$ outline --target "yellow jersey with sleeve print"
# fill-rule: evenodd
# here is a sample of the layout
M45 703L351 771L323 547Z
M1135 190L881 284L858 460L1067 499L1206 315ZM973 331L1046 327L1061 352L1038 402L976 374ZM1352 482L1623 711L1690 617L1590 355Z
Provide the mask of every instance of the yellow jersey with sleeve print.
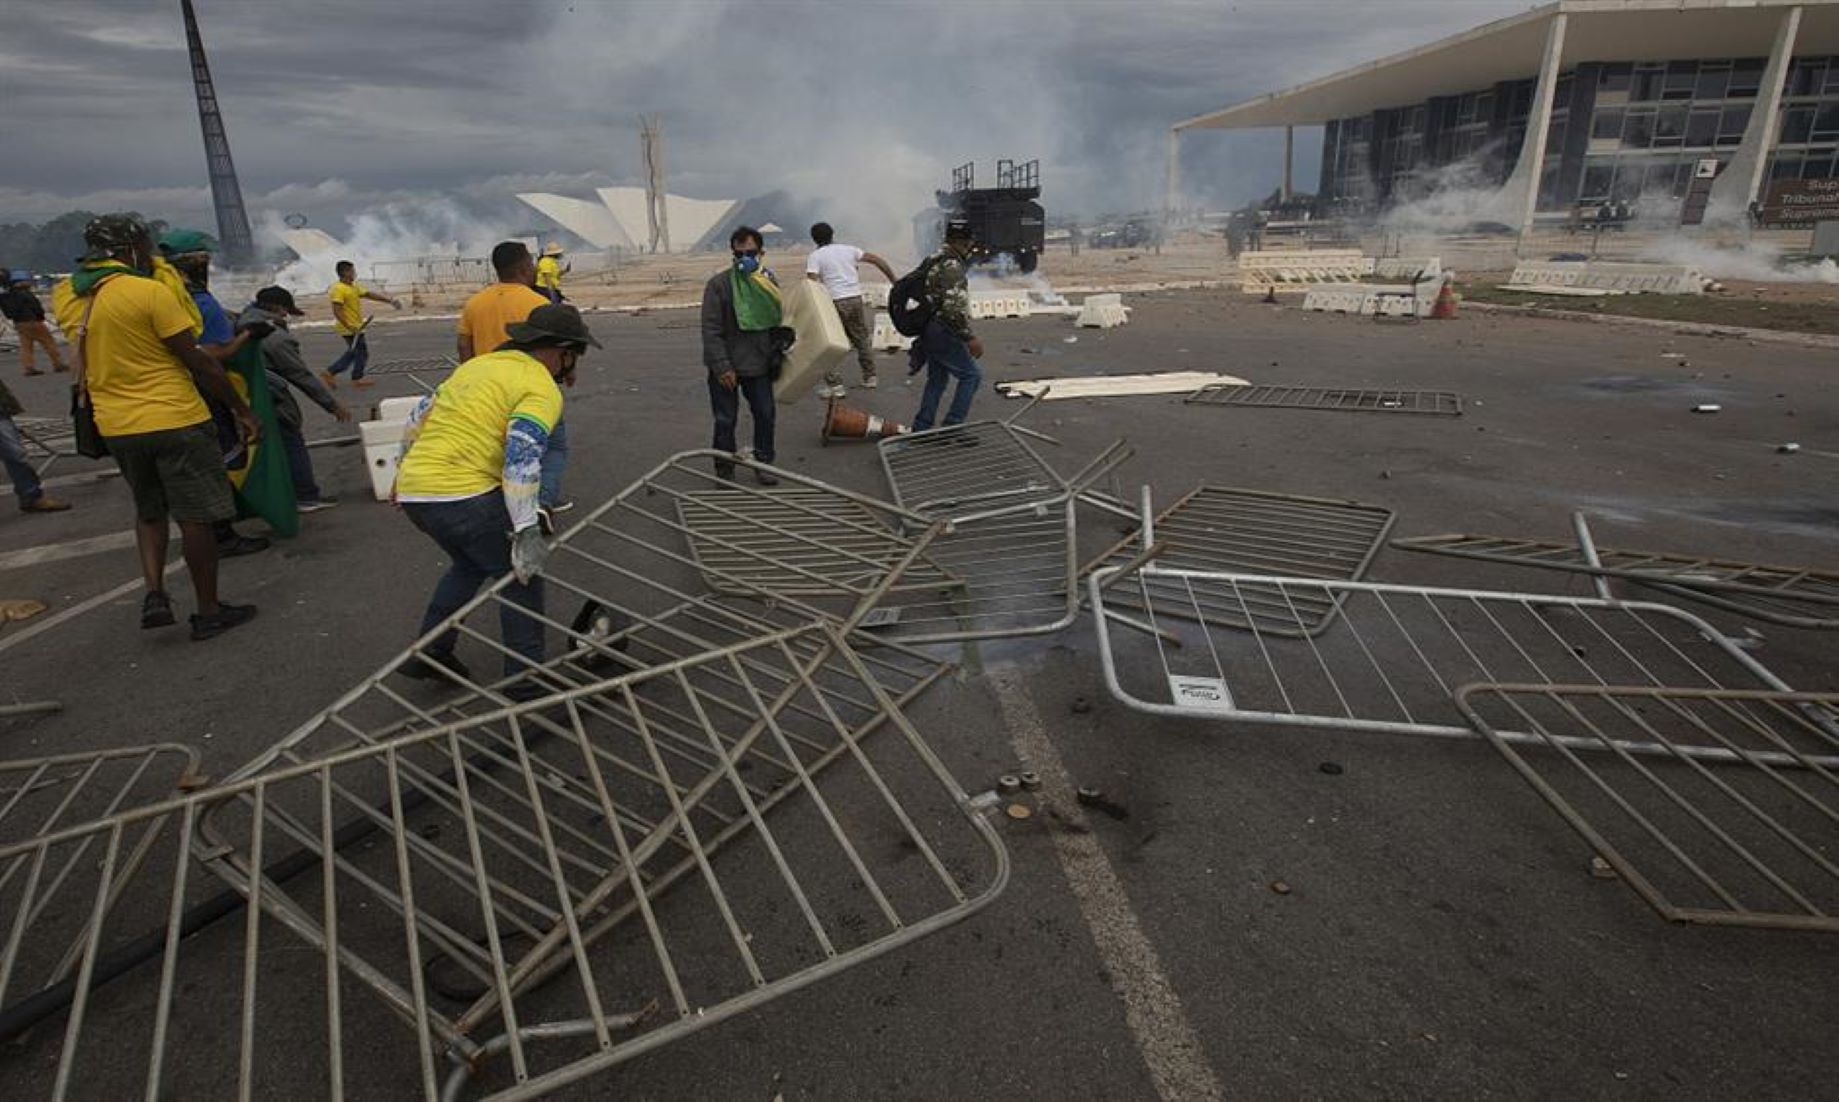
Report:
M334 282L328 294L332 306L336 332L342 336L350 336L360 332L363 323L362 310L362 297L367 291L360 283Z
M542 363L521 350L504 350L478 355L462 364L441 385L397 469L397 500L411 502L447 501L468 498L499 489L503 478L507 432L513 420L528 420L547 434L562 418L564 400L560 389Z

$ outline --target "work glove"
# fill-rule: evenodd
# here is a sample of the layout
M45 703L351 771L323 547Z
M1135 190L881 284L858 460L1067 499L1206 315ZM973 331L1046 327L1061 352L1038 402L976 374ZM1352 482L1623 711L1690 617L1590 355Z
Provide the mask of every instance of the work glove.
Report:
M533 579L540 575L550 552L550 548L539 526L533 525L512 534L511 560L514 577L521 584L527 584Z

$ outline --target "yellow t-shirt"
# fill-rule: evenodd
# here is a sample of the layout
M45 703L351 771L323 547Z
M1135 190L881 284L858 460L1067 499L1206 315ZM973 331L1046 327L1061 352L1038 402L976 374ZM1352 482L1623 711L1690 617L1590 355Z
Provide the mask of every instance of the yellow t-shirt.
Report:
M460 365L436 391L433 404L398 469L397 494L400 501L435 501L467 498L496 489L501 485L508 427L513 419L528 419L549 432L563 416L563 393L542 363L522 351L507 350L480 354Z
M98 428L106 436L119 436L192 426L208 420L210 416L187 367L163 344L164 339L192 330L193 319L166 286L154 279L125 274L109 278L95 291L84 352L88 384ZM60 304L59 322L74 339L88 301L69 292L67 280L53 300Z
M499 282L482 289L469 298L463 308L458 324L458 334L471 340L475 355L494 350L508 338L507 325L526 320L533 309L548 304L548 300L531 288L521 284Z
M359 333L363 323L361 301L366 290L361 284L338 281L333 284L328 294L333 310L336 331L343 337Z
M546 256L538 260L536 268L536 278L537 286L555 289L560 289L561 277L560 263L554 257Z

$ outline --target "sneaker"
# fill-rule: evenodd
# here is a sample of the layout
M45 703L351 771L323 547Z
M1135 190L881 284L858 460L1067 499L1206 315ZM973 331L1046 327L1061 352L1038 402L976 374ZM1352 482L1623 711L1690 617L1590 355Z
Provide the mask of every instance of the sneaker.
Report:
M353 387L364 388L374 387L375 380L367 378L360 379L352 379Z
M337 376L328 371L322 371L319 375L322 382L330 389L336 389L338 385Z
M315 499L297 502L297 512L304 514L315 512L334 507L339 504L339 499L335 496L323 494Z
M249 537L238 535L226 540L220 539L217 544L219 558L233 558L262 552L271 546L271 540L261 537Z
M37 497L20 505L21 511L27 513L50 513L66 511L72 507L69 503L42 493Z
M162 591L151 591L144 595L141 616L141 629L152 629L174 625L176 621L169 595Z
M205 641L250 621L256 616L257 610L255 605L237 605L220 602L216 613L209 615L194 614L190 617L191 641Z
M874 375L870 375L863 378L861 385L863 389L878 389L878 377Z
M762 486L774 486L780 484L780 479L768 471L760 468L755 468L753 473L758 484Z
M429 652L424 655L411 657L395 671L406 677L417 680L443 679L442 669L463 681L471 681L470 670L453 652Z

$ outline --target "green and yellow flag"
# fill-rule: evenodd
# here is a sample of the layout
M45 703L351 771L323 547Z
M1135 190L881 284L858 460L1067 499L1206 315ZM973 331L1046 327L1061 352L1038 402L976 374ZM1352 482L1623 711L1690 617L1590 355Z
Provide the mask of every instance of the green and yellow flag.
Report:
M228 470L235 495L239 518L259 517L279 536L292 537L298 534L299 520L288 461L268 386L261 341L247 341L225 366L230 381L250 407L261 429L260 438L249 447L245 462Z

